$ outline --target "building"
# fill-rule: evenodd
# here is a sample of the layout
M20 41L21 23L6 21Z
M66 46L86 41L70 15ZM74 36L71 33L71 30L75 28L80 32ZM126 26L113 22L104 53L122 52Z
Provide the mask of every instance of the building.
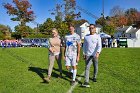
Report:
M114 35L115 38L117 39L121 37L127 37L127 43L128 47L140 47L140 29L138 29L132 26L125 26L121 28L117 28L117 31Z
M76 33L79 34L81 39L84 39L85 35L90 34L89 27L90 24L88 22L84 22L86 23L76 25ZM101 30L101 26L99 25L97 25L96 28L96 33L98 33L99 34Z

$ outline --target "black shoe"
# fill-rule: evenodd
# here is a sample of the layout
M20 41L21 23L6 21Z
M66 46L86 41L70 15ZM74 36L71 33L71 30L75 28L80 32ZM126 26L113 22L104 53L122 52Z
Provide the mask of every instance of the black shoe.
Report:
M60 75L59 74L57 78L63 78L62 74L61 72Z
M75 83L75 81L71 81L71 85L72 87Z
M80 82L79 81L76 77L75 80L76 82Z
M88 82L83 82L85 83L81 85L84 87L88 87L86 88L90 87L89 83Z
M93 82L97 82L96 78L93 78Z
M69 72L68 71L67 77L71 79L72 79L72 77L73 73Z

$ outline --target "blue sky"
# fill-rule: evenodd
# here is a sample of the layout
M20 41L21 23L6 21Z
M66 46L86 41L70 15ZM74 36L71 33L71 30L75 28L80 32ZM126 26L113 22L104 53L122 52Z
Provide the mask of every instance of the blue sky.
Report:
M51 12L47 11L54 8L56 3L62 3L62 0L29 0L29 1L32 5L32 9L34 12L36 17L35 21L40 24L44 22L47 18L51 18L54 19L54 16L50 15L50 13ZM140 0L104 0L104 9L105 7L104 12L105 14L104 15L106 16L110 15L110 11L113 7L118 5L122 8L124 9L135 8L140 11ZM78 6L82 7L83 9L87 10L98 17L100 17L102 12L102 0L76 0ZM13 1L11 0L0 0L0 24L8 25L9 26L10 26L13 30L14 26L19 25L17 24L19 23L14 21L14 22L10 20L11 16L10 17L7 13L6 15L6 10L3 8L2 3L6 3L7 2L11 3ZM81 13L81 18L84 19L88 20L90 24L91 23L95 23L95 19L88 15L80 11ZM36 25L32 23L31 23L26 24L32 27L36 27ZM77 12L79 11L78 9Z

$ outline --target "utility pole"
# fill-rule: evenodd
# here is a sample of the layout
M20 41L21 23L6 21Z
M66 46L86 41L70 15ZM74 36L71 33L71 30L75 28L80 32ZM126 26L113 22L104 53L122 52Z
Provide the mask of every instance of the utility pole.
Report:
M101 14L103 18L102 23L102 32L104 32L105 19L104 16L104 0L102 0L102 14Z

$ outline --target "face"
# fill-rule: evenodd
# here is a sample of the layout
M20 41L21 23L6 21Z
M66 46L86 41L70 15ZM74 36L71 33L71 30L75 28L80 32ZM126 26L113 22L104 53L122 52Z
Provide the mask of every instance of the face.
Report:
M69 28L70 33L74 33L75 28L71 26Z
M54 30L52 30L52 34L54 38L55 37L58 36L58 32Z
M89 28L90 33L95 33L96 31L96 27L93 25L92 24Z

